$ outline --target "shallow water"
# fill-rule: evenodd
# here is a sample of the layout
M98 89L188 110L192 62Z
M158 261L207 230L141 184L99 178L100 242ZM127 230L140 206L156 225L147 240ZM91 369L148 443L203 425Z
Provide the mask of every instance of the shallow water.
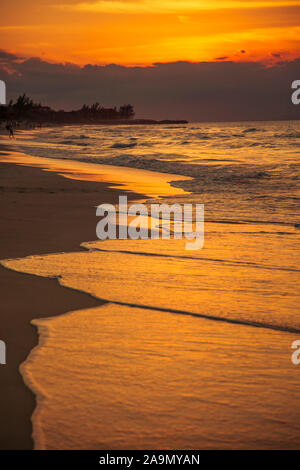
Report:
M117 159L126 166L140 166L150 169L158 165L162 168L172 161L172 167L182 171L188 171L186 167L182 167L179 163L196 165L235 164L273 164L275 160L282 159L287 163L293 162L299 151L300 127L299 121L276 121L272 122L200 123L191 123L183 125L178 125L98 126L89 125L83 126L69 126L46 129L40 131L26 132L23 143L23 148L28 153L39 156L93 161L98 163L104 160L116 164Z
M85 291L110 303L98 308L73 312L58 318L34 321L41 335L40 344L22 366L22 374L39 399L34 417L34 436L38 448L300 448L299 367L291 363L291 345L300 335L299 299L300 183L298 142L300 136L298 123L266 123L194 124L184 126L100 127L87 126L48 130L24 136L23 149L34 155L47 156L49 160L40 160L40 165L51 169L50 160L59 156L51 168L70 177L96 180L105 170L97 163L115 164L174 173L165 179L158 173L131 172L128 168L114 170L106 175L107 180L115 178L120 188L136 190L148 196L149 201L188 202L205 203L205 247L198 251L185 251L185 240L142 240L82 241L86 251L32 257L4 262L9 268L44 276L57 276L62 285Z
M300 165L299 158L300 124L298 120L281 122L195 123L179 126L162 125L156 126L70 126L22 134L17 143L27 154L62 160L69 159L78 162L99 163L129 168L137 168L191 177L180 180L176 177L173 186L181 190L175 200L181 202L201 202L205 204L206 221L234 221L275 222L283 225L300 223ZM193 194L183 194L182 189Z
M33 321L42 337L41 346L32 352L22 369L26 381L38 396L38 406L34 416L34 435L36 448L93 449L142 449L293 448L299 447L299 373L290 361L290 345L291 335L273 331L220 323L156 311L111 304L102 307L74 312L54 319Z

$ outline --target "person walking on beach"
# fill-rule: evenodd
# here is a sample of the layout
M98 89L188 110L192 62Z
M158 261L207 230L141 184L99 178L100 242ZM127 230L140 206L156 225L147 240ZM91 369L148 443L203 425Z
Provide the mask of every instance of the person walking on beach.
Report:
M14 134L13 127L12 123L7 123L6 126L6 128L9 134L9 137L10 139L14 138Z

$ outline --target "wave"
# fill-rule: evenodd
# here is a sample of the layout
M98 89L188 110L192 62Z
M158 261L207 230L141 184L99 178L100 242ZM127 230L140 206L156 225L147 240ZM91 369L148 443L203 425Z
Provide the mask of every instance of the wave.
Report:
M270 176L269 169L274 169L274 166L266 166L263 170L261 165L254 165L242 163L237 165L231 161L224 160L231 164L221 166L219 163L223 161L219 159L207 158L198 163L191 163L183 160L176 160L160 159L150 156L138 156L130 154L121 154L109 159L98 157L79 158L80 161L129 167L148 170L181 175L195 178L202 177L202 184L207 181L230 182L241 180L244 182L247 180L261 179ZM216 165L205 165L202 161L212 161ZM180 157L180 154L174 154L175 157ZM165 158L170 158L170 153Z
M90 139L90 137L84 134L70 134L72 135L68 135L67 138L70 139L74 140L81 139Z
M278 133L274 134L274 137L277 138L293 138L297 139L300 138L300 132L294 131L290 131L292 132L284 133Z
M133 308L140 308L165 312L169 313L176 314L184 315L208 320L213 321L222 322L237 325L247 326L249 327L260 328L283 332L287 333L300 334L300 329L283 325L276 325L268 323L262 322L256 322L223 317L198 313L175 309L165 308L140 304L122 302L120 301L108 301L113 304L127 306Z
M118 127L114 128L96 127L78 127L78 131L61 129L59 139L49 131L49 144L33 145L28 141L22 143L25 152L50 158L77 160L82 162L134 168L190 177L193 179L182 181L171 181L171 185L186 192L186 200L190 199L189 192L208 206L214 204L215 218L224 220L230 218L229 212L235 212L238 220L250 219L254 211L258 221L284 222L284 218L290 224L298 223L299 217L295 200L287 200L287 187L292 195L300 190L299 167L296 166L297 158L297 142L290 139L280 146L278 138L300 136L299 130L287 128L286 124L268 126L267 122L261 127L259 123L232 125L204 125L157 127L146 128Z
M249 268L277 271L300 272L300 269L294 268L289 268L277 266L273 266L260 264L248 261L240 261L224 259L212 258L205 257L199 256L200 257L195 257L188 255L185 256L181 255L166 254L151 252L136 251L124 250L117 250L103 249L92 246L89 245L89 242L84 242L80 245L90 251L95 251L117 253L115 252L121 253L140 256L147 256L187 260L188 259L207 262L220 263L230 266L243 266Z
M80 142L75 142L72 140L65 140L58 142L59 144L66 145L73 145L80 146L84 147L89 145L88 143Z
M132 148L136 146L137 144L136 142L133 142L129 143L115 143L110 147L113 148Z
M83 292L93 297L112 304L127 306L133 308L142 308L142 309L159 311L168 313L189 316L196 318L244 326L255 328L261 328L276 331L280 331L285 333L300 334L300 328L282 324L274 324L262 321L255 321L214 315L167 307L162 307L158 305L140 304L141 303L127 302L103 297L80 288L76 288L64 281L63 277L60 275L54 275L36 274L33 272L18 268L10 264L26 259L32 259L36 257L28 256L30 257L16 259L0 260L0 264L11 271L22 272L44 277L51 279L56 279L61 286L77 291ZM46 255L46 257L50 257L53 255ZM64 252L62 255L66 255Z
M243 130L242 132L245 133L250 133L255 132L262 131L262 129L257 129L259 128L251 127L253 128L248 128Z

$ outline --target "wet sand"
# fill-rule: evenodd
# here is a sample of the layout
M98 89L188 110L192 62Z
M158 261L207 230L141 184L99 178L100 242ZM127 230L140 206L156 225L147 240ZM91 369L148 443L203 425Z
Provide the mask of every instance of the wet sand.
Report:
M0 163L0 205L1 217L0 240L0 259L14 258L37 254L67 251L79 251L81 242L96 239L95 230L96 225L95 206L104 202L117 204L119 195L126 192L109 188L107 183L91 182L67 179L62 176L35 168L7 163ZM7 349L7 364L0 367L1 411L0 434L0 449L33 449L31 417L35 406L35 397L25 385L19 371L19 367L31 350L37 343L38 339L36 329L29 323L32 319L52 316L78 309L93 307L104 303L86 294L67 289L59 285L56 279L47 279L11 271L0 266L1 305L0 316L0 339L5 341ZM129 200L140 199L141 195L128 193ZM0 153L9 152L9 148L3 145L0 148Z

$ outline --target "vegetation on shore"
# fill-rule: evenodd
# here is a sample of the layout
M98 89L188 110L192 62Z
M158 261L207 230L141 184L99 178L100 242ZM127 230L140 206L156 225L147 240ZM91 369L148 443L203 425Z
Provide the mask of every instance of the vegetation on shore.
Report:
M7 106L0 106L0 123L12 123L12 127L17 127L21 125L25 125L25 127L41 127L42 125L85 124L152 124L185 124L189 121L183 120L164 120L142 119L134 119L135 113L134 107L130 104L125 104L119 107L107 108L103 107L97 102L91 105L84 104L80 109L71 111L59 110L57 111L48 106L45 106L40 103L36 103L24 93L17 98L14 103L12 99Z
M35 124L50 123L64 124L89 123L96 123L105 120L132 120L135 114L134 107L130 104L125 104L119 107L107 108L103 107L97 102L89 106L85 104L79 109L70 111L60 110L57 111L48 106L44 106L40 103L36 103L24 93L17 98L15 102L12 99L7 106L0 106L0 121L30 122Z

